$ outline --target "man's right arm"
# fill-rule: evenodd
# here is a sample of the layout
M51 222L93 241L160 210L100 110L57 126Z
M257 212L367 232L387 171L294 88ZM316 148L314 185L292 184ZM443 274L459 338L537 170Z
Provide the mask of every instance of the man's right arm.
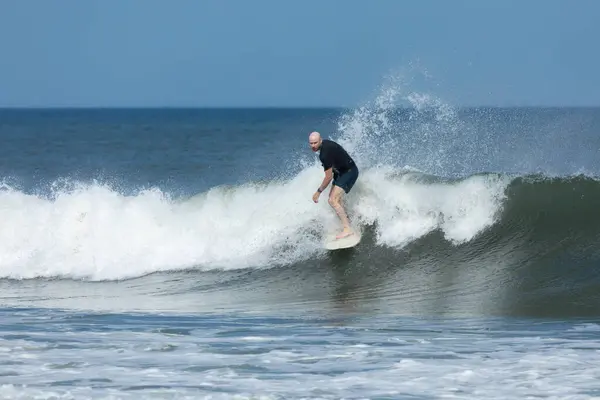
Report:
M322 183L317 190L320 193L325 190L331 181L333 177L333 175L332 168L328 168L330 169L325 170L325 176L322 182Z

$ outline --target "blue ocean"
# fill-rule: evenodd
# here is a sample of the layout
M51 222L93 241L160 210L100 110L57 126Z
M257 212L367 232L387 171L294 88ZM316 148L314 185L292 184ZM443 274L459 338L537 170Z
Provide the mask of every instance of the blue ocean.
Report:
M600 393L600 108L461 108L424 94L384 92L357 108L265 109L2 109L0 117L0 399L598 399ZM322 234L339 223L327 201L313 202L311 198L323 178L323 169L308 144L308 134L314 130L343 145L360 166L360 178L344 202L363 238L355 248L332 251L323 249Z

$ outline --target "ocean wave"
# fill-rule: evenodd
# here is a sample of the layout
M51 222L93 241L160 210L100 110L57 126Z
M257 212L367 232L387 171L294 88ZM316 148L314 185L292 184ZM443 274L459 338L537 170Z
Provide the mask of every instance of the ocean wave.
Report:
M0 278L60 277L97 280L125 279L162 271L261 268L288 265L324 256L320 238L326 230L338 228L337 218L325 200L314 205L310 196L323 175L317 165L306 168L292 180L216 188L187 199L174 199L157 189L140 191L137 195L126 196L106 186L90 184L55 194L51 199L27 194L5 187L0 193ZM364 171L359 182L347 200L348 210L356 226L365 231L365 239L359 246L402 249L436 232L451 246L478 246L480 252L494 252L494 242L511 242L512 246L561 245L564 252L566 240L597 237L600 224L594 217L600 190L600 183L593 178L581 177L563 178L515 177L499 174L479 174L459 179L444 179L418 173L379 167ZM477 242L487 235L485 247Z

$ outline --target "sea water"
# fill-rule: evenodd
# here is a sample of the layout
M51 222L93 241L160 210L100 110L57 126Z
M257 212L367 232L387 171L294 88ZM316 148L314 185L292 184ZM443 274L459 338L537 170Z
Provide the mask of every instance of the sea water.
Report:
M599 149L600 109L459 108L427 95L387 90L376 100L355 109L158 109L0 110L0 397L12 399L230 398L299 399L347 399L512 398L583 399L600 398L600 216ZM322 168L308 146L308 134L315 129L344 146L356 160L362 174L345 201L351 217L364 233L357 247L330 253L321 248L321 234L338 223L324 196L317 205L310 199L323 178Z

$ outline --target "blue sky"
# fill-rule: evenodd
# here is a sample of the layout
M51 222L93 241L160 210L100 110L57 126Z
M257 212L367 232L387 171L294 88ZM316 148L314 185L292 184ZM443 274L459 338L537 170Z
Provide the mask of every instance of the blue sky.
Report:
M269 0L100 0L8 1L0 1L0 106L117 106L355 106L370 99L389 73L408 70L415 81L407 83L408 90L430 93L454 105L563 106L600 105L600 1L592 0L452 0L311 0L295 1Z

